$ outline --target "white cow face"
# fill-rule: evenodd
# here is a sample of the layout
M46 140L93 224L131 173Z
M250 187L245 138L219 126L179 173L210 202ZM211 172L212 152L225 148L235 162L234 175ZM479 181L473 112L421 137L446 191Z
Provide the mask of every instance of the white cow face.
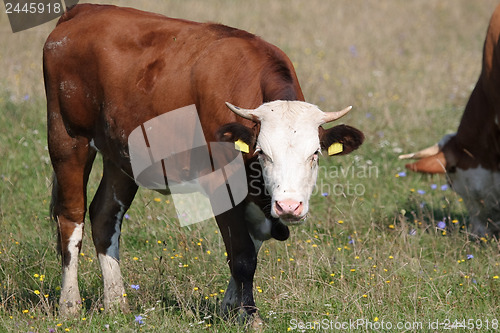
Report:
M299 101L273 101L262 105L258 108L253 110L245 110L228 104L229 108L240 116L260 122L260 131L257 137L254 150L261 165L266 188L271 197L271 215L276 218L280 218L285 224L297 224L303 222L309 209L309 200L316 182L318 171L318 159L322 148L327 148L334 142L343 144L343 155L357 148L363 142L363 134L356 129L343 125L326 130L319 126L323 123L337 119L349 111L350 107L336 113L324 113L317 106Z

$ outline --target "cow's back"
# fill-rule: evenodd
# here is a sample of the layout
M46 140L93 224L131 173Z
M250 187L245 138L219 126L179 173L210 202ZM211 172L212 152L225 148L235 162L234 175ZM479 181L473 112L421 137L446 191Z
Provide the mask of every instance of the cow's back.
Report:
M237 118L224 105L225 100L247 108L256 107L268 100L281 99L304 99L290 60L278 48L247 32L213 23L201 23L169 18L128 8L87 4L76 6L62 16L57 26L48 38L44 48L44 66L49 112L60 112L70 130L77 135L91 136L98 148L116 159L127 154L127 138L132 130L146 121L166 112L188 105L196 104L207 141L213 141L216 130L223 124L236 121L249 122ZM50 107L51 101L59 103L60 109Z

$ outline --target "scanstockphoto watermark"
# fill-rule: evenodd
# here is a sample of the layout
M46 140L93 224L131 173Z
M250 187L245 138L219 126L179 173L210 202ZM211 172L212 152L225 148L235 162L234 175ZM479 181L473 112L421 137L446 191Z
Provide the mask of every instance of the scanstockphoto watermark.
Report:
M318 166L318 179L313 189L312 196L322 195L323 196L352 196L361 197L365 195L366 191L365 183L367 179L371 179L378 178L379 174L379 169L377 165L368 164L362 165L336 166ZM261 185L262 179L262 170L258 162L254 162L249 166L252 173L251 179L249 182L249 193L253 195L260 195L263 189Z
M378 166L370 164L363 165L335 166L319 166L318 171L318 180L314 189L312 195L320 195L327 196L331 195L336 196L355 196L360 197L365 195L366 191L365 183L367 179L371 179L378 178L379 174Z
M206 142L196 107L194 104L165 113L147 121L137 127L129 134L128 143L131 166L135 181L140 186L171 195L173 200L177 215L182 226L200 222L229 211L244 200L248 194L259 196L266 190L263 184L268 178L264 169L257 160L249 166L251 172L247 179L246 169L239 141L233 142ZM364 195L365 189L361 179L378 177L378 168L370 165L362 166L356 165L346 167L340 166L320 167L315 172L321 176L314 189L313 194L327 192L333 195ZM297 174L301 175L301 170L297 170Z
M63 0L65 1L57 0L4 0L5 12L8 16L12 31L14 33L35 27L50 21L59 17L64 13L66 9L77 4L80 0Z
M439 319L424 321L395 321L385 320L376 318L371 320L365 318L344 320L335 320L325 318L321 320L304 321L296 319L291 319L289 323L289 331L305 332L308 331L359 331L365 332L374 331L423 331L456 330L460 329L475 330L498 331L500 327L498 319L474 318Z
M301 332L308 331L314 331L318 330L325 331L344 331L348 330L372 331L405 330L421 330L424 328L424 324L420 321L410 322L403 322L403 321L394 323L390 321L382 320L369 320L364 318L358 319L350 319L345 321L328 319L325 318L321 320L307 321L302 321L295 319L291 319L289 330L294 331L296 330Z
M407 322L400 321L402 322L393 323L389 321L381 320L370 320L362 318L360 319L339 320L327 319L326 318L321 320L307 321L303 321L295 319L290 319L290 330L293 331L297 330L301 332L308 331L354 331L359 330L364 332L369 331L379 331L402 330L421 330L425 327L421 321Z

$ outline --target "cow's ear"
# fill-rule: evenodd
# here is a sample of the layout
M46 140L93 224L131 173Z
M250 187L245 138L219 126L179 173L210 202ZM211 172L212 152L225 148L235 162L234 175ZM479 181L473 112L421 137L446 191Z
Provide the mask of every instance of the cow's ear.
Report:
M356 149L363 143L364 139L364 134L357 129L346 125L339 125L326 130L320 126L319 131L321 146L322 149L327 151L329 155L341 155L348 154Z
M253 129L247 127L239 123L235 122L233 123L229 123L222 126L217 130L216 135L216 140L220 142L235 142L235 148L245 153L249 153L253 149L255 142L255 135Z

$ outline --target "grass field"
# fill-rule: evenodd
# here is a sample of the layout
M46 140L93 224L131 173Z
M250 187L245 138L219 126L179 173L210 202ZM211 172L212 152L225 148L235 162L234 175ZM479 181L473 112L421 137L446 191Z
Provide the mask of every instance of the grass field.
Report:
M304 226L293 228L291 236L286 242L269 241L261 249L255 283L255 300L267 324L265 332L306 332L325 327L332 332L359 319L357 329L347 326L345 331L439 332L455 323L454 332L474 330L487 332L500 330L500 243L495 239L474 240L463 228L468 216L460 198L446 186L446 178L401 173L405 170L397 155L433 144L445 134L456 130L464 107L479 74L484 34L496 1L444 0L439 1L361 0L323 1L319 0L249 1L139 1L111 2L192 20L220 22L253 32L283 49L294 63L307 100L330 112L353 104L354 110L342 121L365 131L366 143L357 151L345 157L322 159L318 189L312 199L310 216ZM57 303L61 281L54 226L48 214L52 173L46 146L45 105L41 67L41 47L55 22L13 35L5 14L0 14L0 306L0 332L244 332L243 326L220 319L217 310L229 277L222 240L213 221L180 228L169 198L140 189L123 225L121 256L123 274L132 313L112 315L102 312L102 283L88 223L80 260L80 287L83 305L80 316L72 321L58 317ZM95 192L101 170L97 162L89 187L89 197Z

